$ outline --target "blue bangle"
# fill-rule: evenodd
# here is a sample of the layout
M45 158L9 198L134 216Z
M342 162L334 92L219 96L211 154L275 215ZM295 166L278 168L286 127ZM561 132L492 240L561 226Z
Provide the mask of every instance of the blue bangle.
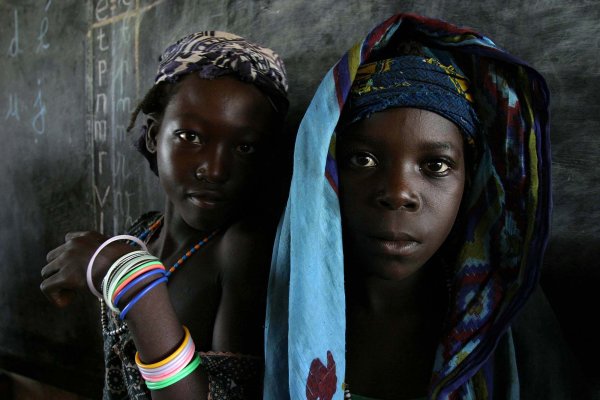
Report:
M132 281L124 287L121 291L115 298L112 305L116 307L119 301L124 294L128 291L146 278L153 275L160 274L165 276L165 271L160 269L155 269L147 272L141 275Z
M143 290L134 297L121 312L119 315L119 319L123 320L132 307L145 295L151 290L155 287L164 282L168 281L168 277L163 277L154 281L143 289Z

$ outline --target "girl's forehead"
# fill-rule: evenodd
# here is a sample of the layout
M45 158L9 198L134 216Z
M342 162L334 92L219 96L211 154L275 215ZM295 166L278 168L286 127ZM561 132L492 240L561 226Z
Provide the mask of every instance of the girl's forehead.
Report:
M374 114L350 125L340 133L338 140L342 142L349 140L368 142L385 142L394 139L410 138L421 142L446 143L455 147L459 143L461 148L463 139L459 129L453 122L434 112L416 108L401 107L403 108L391 108Z
M212 105L223 106L238 106L242 105L257 108L269 107L270 103L266 97L255 85L241 81L235 77L231 76L225 76L214 79L204 79L194 75L189 75L182 81L179 89L169 104L171 107L181 107L201 105L205 107Z
M222 125L260 132L271 130L274 111L266 96L254 85L239 81L234 77L227 76L209 80L200 78L196 76L190 76L181 82L181 86L168 105L164 117L168 120L172 119L194 123L201 123L216 126Z

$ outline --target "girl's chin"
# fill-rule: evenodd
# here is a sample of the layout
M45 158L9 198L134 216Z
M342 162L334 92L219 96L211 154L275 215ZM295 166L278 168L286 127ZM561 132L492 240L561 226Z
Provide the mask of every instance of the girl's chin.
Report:
M401 281L412 276L424 266L420 265L416 265L402 261L386 259L382 260L370 259L369 261L363 262L353 262L349 272L357 277L371 277L384 280L397 281Z

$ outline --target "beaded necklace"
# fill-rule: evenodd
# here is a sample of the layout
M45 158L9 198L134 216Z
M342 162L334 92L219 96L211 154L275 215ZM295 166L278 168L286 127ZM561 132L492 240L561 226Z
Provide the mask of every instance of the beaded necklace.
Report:
M173 273L193 254L203 246L209 241L217 234L219 230L217 229L211 233L193 246L181 257L170 267L166 274L167 277ZM143 233L139 235L139 238L147 243L155 232L162 225L163 218L161 217L155 222L147 229Z
M219 229L217 229L202 239L194 245L168 269L165 275L167 278L171 275L190 257L203 246L211 240L219 231ZM101 319L102 331L108 335L113 336L122 333L126 328L126 324L123 320L123 325L113 330L108 330L107 327L108 323L106 313L106 306L104 301L100 300L101 306ZM153 223L144 231L137 237L147 244L154 234L162 224L163 217L161 217Z

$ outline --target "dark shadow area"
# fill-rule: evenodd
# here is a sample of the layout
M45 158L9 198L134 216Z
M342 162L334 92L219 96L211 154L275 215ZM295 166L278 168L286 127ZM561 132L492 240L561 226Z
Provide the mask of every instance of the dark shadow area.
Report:
M545 260L541 284L558 319L565 339L570 346L576 358L580 363L583 377L589 384L590 388L595 395L594 399L600 398L600 349L598 345L597 317L600 304L600 271L599 267L600 255L600 245L594 241L578 238L554 238L549 245Z

